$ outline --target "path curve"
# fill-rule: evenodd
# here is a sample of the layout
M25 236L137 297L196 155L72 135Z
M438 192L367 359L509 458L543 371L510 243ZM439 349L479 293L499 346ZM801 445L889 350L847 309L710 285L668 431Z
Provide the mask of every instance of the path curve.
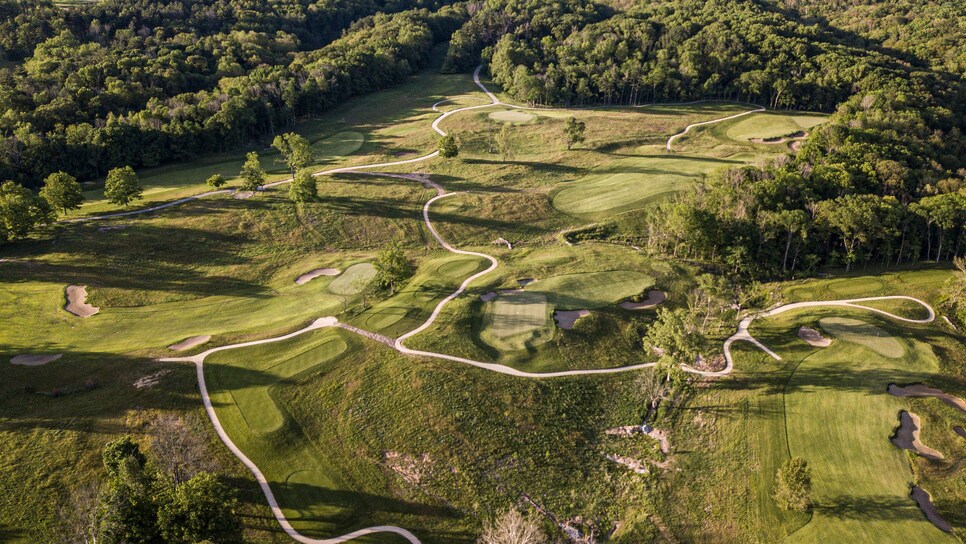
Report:
M723 118L690 124L681 132L669 137L666 144L666 150L670 152L672 149L672 144L674 140L684 136L693 128L700 126L712 124L740 117L754 113L758 113L767 111L765 107L760 107L756 109L743 112Z

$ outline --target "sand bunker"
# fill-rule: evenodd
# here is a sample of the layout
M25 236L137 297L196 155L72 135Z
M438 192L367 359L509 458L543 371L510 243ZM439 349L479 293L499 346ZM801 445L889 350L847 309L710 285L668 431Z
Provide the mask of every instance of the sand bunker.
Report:
M211 335L204 335L200 336L196 336L190 337L178 343L172 344L167 348L177 351L184 351L203 344L207 342L211 339Z
M480 300L484 302L488 302L496 298L498 295L495 291L490 291L480 296Z
M966 439L966 429L960 426L955 426L954 428L953 426L953 431L959 436L965 439Z
M919 435L921 427L920 418L915 414L904 410L900 412L900 426L892 440L895 445L903 449L913 451L926 458L936 460L945 458L941 453L923 444L919 441Z
M296 278L295 283L299 285L302 285L318 277L325 276L336 276L341 272L337 269L331 268L317 268L301 275Z
M765 144L781 144L806 138L809 134L804 131L799 131L784 137L758 138L751 138L750 141L754 143Z
M648 292L646 299L640 302L627 301L620 303L620 307L627 310L640 310L653 308L662 303L666 300L667 296L665 292L657 290L653 290Z
M587 310L561 311L559 310L554 313L554 318L560 328L568 330L573 329L578 318L589 316L591 313Z
M240 200L252 198L255 194L254 191L236 191L233 195L233 199L240 199Z
M798 330L798 336L808 344L815 347L828 347L831 343L831 339L824 338L819 331L809 327L803 326Z
M65 292L67 300L67 304L65 306L65 310L79 317L86 318L99 313L99 308L86 303L87 293L85 286L71 285L66 288Z
M938 511L932 502L929 493L917 486L913 486L911 496L914 499L929 521L938 528L946 532L951 532L951 525L939 515Z
M489 118L498 121L510 123L525 123L535 118L534 115L518 110L511 110L507 111L497 111L489 114Z
M517 282L520 286L521 287L525 287L535 282L537 280L533 278L522 278L517 280Z
M894 396L901 397L914 397L918 398L927 397L934 397L939 399L948 405L966 414L966 401L958 397L946 393L938 389L919 384L902 387L891 383L886 390Z
M63 354L45 355L38 355L22 354L14 357L10 359L10 362L15 365L30 366L40 366L52 362L61 358Z

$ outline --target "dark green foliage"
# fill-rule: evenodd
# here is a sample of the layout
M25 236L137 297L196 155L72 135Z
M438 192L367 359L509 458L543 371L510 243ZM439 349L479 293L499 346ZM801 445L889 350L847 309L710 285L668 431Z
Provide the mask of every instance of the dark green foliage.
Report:
M225 544L242 543L242 527L235 513L238 503L232 491L220 482L213 474L202 472L180 485L172 492L167 495L158 512L158 523L165 542L173 544L191 544L205 540Z
M401 244L397 241L392 241L378 254L374 265L377 272L376 281L381 287L389 289L391 295L395 293L396 287L412 274L412 266L406 256Z
M276 136L273 141L272 145L279 151L293 176L298 171L311 165L315 160L314 152L309 141L305 137L293 132Z
M130 436L124 436L106 444L102 452L102 457L104 465L107 470L109 475L113 477L119 474L122 465L127 458L133 458L142 469L146 462L146 458L140 449L139 444L134 441Z
M219 174L215 174L206 179L206 184L210 187L215 188L219 188L223 186L227 183L223 175Z
M438 145L438 150L441 157L448 158L453 158L458 156L459 151L456 139L451 134L440 138Z
M105 185L104 194L108 201L119 206L126 206L131 202L142 198L143 189L140 184L138 177L134 170L129 166L112 169L108 174L105 181Z
M5 181L0 187L0 242L27 236L37 225L44 225L52 223L55 218L55 213L48 202L28 189L10 181Z
M260 163L257 153L253 151L246 154L246 160L242 168L240 175L242 179L242 189L245 191L255 191L264 183L266 174Z
M774 497L780 508L793 511L806 511L811 505L811 474L806 460L797 456L786 460L776 474L774 489Z
M61 210L66 214L70 210L79 208L84 199L80 185L74 177L64 172L55 172L46 178L43 186L40 192L40 196L46 200L52 208Z
M565 126L565 132L567 139L567 147L569 151L574 144L580 143L584 142L585 138L584 133L585 133L586 125L583 121L576 119L576 117L571 117L567 122Z

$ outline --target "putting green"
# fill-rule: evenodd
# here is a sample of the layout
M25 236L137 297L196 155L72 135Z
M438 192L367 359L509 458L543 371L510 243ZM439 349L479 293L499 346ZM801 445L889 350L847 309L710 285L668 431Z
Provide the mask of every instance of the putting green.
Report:
M518 124L526 123L536 118L534 115L520 110L505 110L501 111L496 111L489 114L489 118L500 122Z
M538 292L512 292L500 294L495 300L486 304L483 317L483 325L479 337L486 343L502 351L514 351L527 349L545 343L553 337L554 328L550 320L550 314L546 295Z
M739 118L731 123L724 132L728 138L742 142L746 142L752 139L759 138L765 139L772 138L778 138L809 130L813 127L826 121L827 117L822 115L787 114L772 112L752 114Z
M640 155L622 158L595 169L588 175L566 184L553 198L553 206L562 212L580 216L603 216L639 208L649 202L687 188L702 175L726 168L746 164L743 160L713 158L666 153L652 148L639 148Z
M922 543L951 542L955 541L927 521L909 494L914 477L908 456L887 440L897 425L897 414L904 402L887 394L885 388L890 381L915 381L927 373L938 372L938 363L927 346L919 345L904 357L891 359L870 352L857 345L839 342L806 356L790 379L786 388L784 416L787 422L788 448L791 454L806 458L812 471L814 511L810 521L785 540L794 543L840 543L855 544L887 542Z
M322 158L347 156L352 154L359 150L365 141L365 137L362 133L353 131L345 131L319 140L312 144L312 148L318 157Z
M371 280L375 277L376 273L374 265L370 263L358 263L349 267L329 285L329 291L335 294L345 296L359 294Z
M821 319L819 324L829 336L866 347L885 357L896 359L902 357L906 351L901 342L886 331L874 325L859 320L847 318L830 317Z
M637 294L654 285L654 278L641 272L628 270L615 270L600 272L562 275L540 280L527 286L525 291L545 294L557 309L570 310L598 308L609 305Z

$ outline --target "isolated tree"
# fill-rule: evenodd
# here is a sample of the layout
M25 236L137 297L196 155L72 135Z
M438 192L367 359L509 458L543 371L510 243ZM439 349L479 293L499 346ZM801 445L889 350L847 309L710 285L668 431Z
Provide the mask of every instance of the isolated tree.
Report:
M0 241L24 237L39 224L50 224L55 220L55 213L47 201L26 188L11 181L6 181L0 187Z
M216 188L216 189L226 185L227 182L223 175L219 174L214 174L207 179L206 183L209 187Z
M147 459L141 451L139 444L133 440L130 436L127 435L109 442L102 451L102 461L110 476L113 477L119 473L121 466L126 459L133 458L139 466L143 468Z
M106 178L104 194L108 201L119 206L126 206L131 202L142 198L143 189L135 172L129 165L121 168L116 168L109 171Z
M290 185L289 192L290 199L294 202L298 203L302 203L316 200L318 197L317 180L308 170L300 170L295 175Z
M44 185L40 191L40 196L46 200L53 209L62 210L65 215L71 210L79 208L84 199L80 185L74 177L64 172L56 172L49 175L45 180Z
M796 456L785 461L782 466L776 473L774 489L774 497L780 508L793 511L805 511L811 506L811 480L810 469L805 459Z
M150 445L153 460L162 469L175 485L183 483L200 472L213 469L213 464L206 448L204 436L185 420L173 414L167 413L161 415L150 424L150 432L152 439Z
M570 117L566 123L565 129L565 133L567 137L567 149L570 150L574 144L585 142L585 135L584 135L586 127L585 123L575 117Z
M496 137L496 141L497 147L500 153L502 162L505 162L513 157L514 143L512 133L510 128L508 125L504 125Z
M300 170L309 166L315 161L315 155L310 143L305 137L293 132L288 133L276 136L273 141L272 146L279 151L293 176Z
M640 396L641 400L646 404L649 412L657 408L658 404L667 398L670 391L669 385L666 379L666 373L656 367L642 371L640 375L635 382L635 388Z
M262 168L257 153L253 151L246 154L246 162L243 165L240 176L242 179L242 190L254 192L265 182L266 173Z
M535 516L524 516L515 509L511 509L493 519L484 523L482 534L478 540L478 544L544 544L548 541Z
M178 486L164 498L158 512L158 523L162 537L166 543L177 544L191 544L206 541L228 544L243 542L241 523L235 511L239 504L231 490L219 481L217 477L207 472L201 472Z
M412 268L399 241L392 241L378 254L374 265L376 269L376 281L383 288L388 288L391 295L395 293L397 285L410 276Z
M438 150L441 157L448 158L453 158L458 156L459 151L457 142L454 136L450 135L447 135L440 138L438 144Z

